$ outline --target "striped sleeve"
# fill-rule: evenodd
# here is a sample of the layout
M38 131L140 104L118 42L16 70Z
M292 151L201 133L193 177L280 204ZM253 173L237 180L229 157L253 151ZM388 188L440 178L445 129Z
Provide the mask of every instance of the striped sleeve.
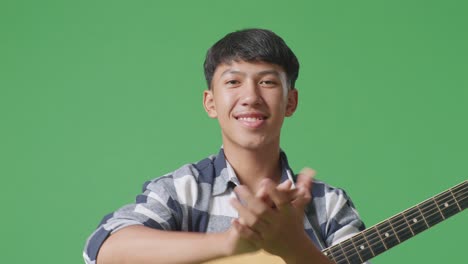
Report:
M325 241L328 246L332 246L351 237L356 234L365 229L365 226L358 213L351 199L344 190L327 186L325 191L326 205L325 205L327 217L327 221L321 227L323 235L325 233ZM371 264L369 261L362 264Z
M325 234L325 241L328 246L334 245L344 240L365 229L365 226L360 217L351 200L344 190L337 188L327 189L325 193L326 199L326 209L327 221L322 226L322 233Z
M178 201L173 179L171 175L167 175L148 182L144 184L142 193L136 197L135 203L127 205L108 215L102 220L98 227L87 240L83 254L84 259L87 264L95 264L99 250L104 242L110 235L123 228L133 225L142 225L161 230L180 230L180 224L183 217L181 207Z

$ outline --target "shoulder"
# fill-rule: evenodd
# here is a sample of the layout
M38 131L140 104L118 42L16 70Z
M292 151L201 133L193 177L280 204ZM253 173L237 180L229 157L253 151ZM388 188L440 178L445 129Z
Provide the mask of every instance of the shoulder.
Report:
M212 155L195 163L189 163L182 166L171 172L159 177L153 179L144 183L142 191L146 193L156 193L160 195L167 195L173 199L175 199L184 204L191 205L196 201L201 191L205 194L207 191L211 190L212 182L214 177L212 172L214 171L213 162L216 156Z
M197 183L201 180L202 181L207 177L208 171L212 170L213 165L214 155L210 155L210 156L197 162L185 164L173 171L152 179L144 183L143 187L143 191L146 189L151 189L153 186L162 184L163 185L173 185L179 182L189 181Z
M318 223L323 239L326 243L329 246L350 236L364 229L364 225L350 198L344 189L332 186L321 181L314 180L313 191L313 206L315 207Z
M355 207L351 199L345 190L328 184L322 181L318 180L314 180L312 191L313 203L316 208L325 219L322 219L322 222L326 222L334 218L339 217L343 217L343 214L351 214L349 213L357 214Z
M350 199L349 198L345 190L341 188L330 185L322 181L318 180L314 180L312 190L313 197L317 197L318 198L322 197L328 199L330 199L334 197L338 198L338 197L346 199Z

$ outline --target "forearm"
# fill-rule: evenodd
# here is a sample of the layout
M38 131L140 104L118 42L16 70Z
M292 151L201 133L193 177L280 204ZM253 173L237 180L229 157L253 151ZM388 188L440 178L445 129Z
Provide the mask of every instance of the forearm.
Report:
M152 263L198 263L225 256L227 252L223 246L223 233L210 234L167 231L161 231L142 226L130 226L118 231L107 239L102 246L99 252L97 260L97 264Z

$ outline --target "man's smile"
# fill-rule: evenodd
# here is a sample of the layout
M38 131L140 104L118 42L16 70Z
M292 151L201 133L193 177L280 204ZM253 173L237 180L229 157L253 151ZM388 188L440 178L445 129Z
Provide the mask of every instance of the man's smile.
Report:
M239 113L234 115L235 119L241 122L241 124L250 128L258 128L262 126L265 122L268 117L268 116L260 112L242 112L244 113Z

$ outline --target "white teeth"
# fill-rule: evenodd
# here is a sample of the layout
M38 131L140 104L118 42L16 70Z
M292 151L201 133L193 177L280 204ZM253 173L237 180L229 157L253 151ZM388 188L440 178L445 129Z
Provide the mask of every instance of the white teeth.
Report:
M263 118L247 117L239 117L238 120L249 122L254 122L258 120L263 120Z

